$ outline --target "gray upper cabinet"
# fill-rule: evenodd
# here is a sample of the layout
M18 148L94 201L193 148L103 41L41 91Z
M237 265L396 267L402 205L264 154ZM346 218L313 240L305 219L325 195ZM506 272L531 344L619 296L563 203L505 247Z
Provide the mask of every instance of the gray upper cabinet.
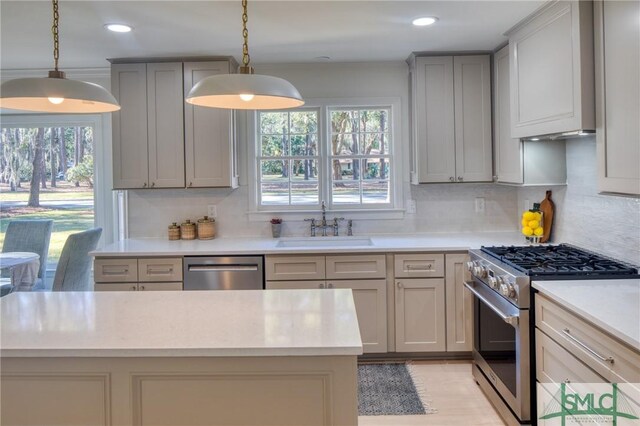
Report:
M207 76L230 72L232 67L231 60L204 61L198 62L166 61L142 63L138 60L115 60L111 67L113 93L120 102L121 110L113 114L113 155L114 189L209 187L237 187L234 112L227 110L196 107L185 103L184 97L195 83Z
M149 188L176 188L185 186L184 163L184 137L183 120L182 63L148 63L147 68L147 115L148 137Z
M237 187L237 170L235 162L234 111L228 110L199 107L184 103L185 132L185 150L186 182L188 187ZM184 94L189 93L192 87L201 80L212 75L227 74L231 71L229 61L213 61L209 62L184 62Z
M494 55L494 141L496 182L501 183L526 186L543 185L563 185L567 183L565 140L544 141L521 141L520 139L511 137L510 114L510 87L509 48L506 46Z
M640 28L637 23L640 12L640 3L636 1L596 1L595 6L596 81L597 113L597 139L599 170L598 186L600 191L637 195L640 195L640 128L637 121L640 116Z
M130 188L142 188L148 186L148 149L147 126L147 101L146 64L118 64L112 66L111 75L111 89L121 106L121 110L112 113L113 143L113 183L115 189Z
M490 59L488 55L477 56L456 56L412 57L410 61L412 77L412 113L414 169L411 183L466 182L492 181Z
M548 3L508 32L510 52L511 126L511 137L518 138L575 131L595 129L593 38L593 4L589 1L553 1Z

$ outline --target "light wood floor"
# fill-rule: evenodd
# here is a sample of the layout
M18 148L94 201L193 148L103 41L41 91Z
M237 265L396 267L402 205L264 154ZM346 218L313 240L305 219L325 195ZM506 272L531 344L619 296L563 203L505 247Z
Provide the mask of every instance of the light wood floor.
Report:
M401 426L435 425L494 426L504 426L502 420L486 398L473 378L471 371L471 363L466 361L415 361L414 368L416 375L426 389L428 397L432 402L431 406L437 409L438 413L415 416L359 416L359 426L374 426L378 425Z

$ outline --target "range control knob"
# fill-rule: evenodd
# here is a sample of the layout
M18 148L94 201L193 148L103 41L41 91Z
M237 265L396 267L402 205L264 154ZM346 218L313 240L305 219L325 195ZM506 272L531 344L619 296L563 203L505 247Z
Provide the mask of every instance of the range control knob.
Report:
M488 271L488 270L485 266L479 265L480 266L475 266L472 271L474 275L480 278L484 278L487 277Z
M500 286L500 293L506 297L511 298L515 296L516 294L515 289L512 284L511 284L507 282L503 282Z
M496 277L492 276L491 275L488 279L489 283L492 288L497 289L499 285L498 283L498 279Z
M467 261L469 262L466 262L466 266L467 270L471 272L473 269L475 265L475 262L471 261Z

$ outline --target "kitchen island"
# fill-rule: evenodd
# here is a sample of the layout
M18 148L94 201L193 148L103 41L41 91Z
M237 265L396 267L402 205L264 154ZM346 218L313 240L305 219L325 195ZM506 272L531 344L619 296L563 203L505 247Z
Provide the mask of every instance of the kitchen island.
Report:
M1 299L1 407L3 423L17 424L220 425L306 425L357 424L357 356L363 352L351 290L275 290L271 291L168 292L103 292L15 293Z

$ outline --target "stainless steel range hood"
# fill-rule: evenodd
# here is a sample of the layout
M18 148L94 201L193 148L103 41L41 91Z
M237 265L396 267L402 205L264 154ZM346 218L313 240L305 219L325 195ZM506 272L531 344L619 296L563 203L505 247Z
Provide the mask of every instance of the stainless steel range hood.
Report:
M559 133L536 136L522 138L523 141L549 141L556 140L573 139L587 137L595 134L595 130L575 130L577 131L563 132Z

